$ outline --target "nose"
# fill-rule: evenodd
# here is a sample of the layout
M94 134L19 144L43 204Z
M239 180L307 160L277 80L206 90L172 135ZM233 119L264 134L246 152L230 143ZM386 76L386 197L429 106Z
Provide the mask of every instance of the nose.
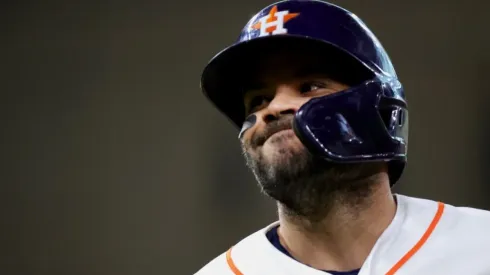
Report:
M276 92L274 97L263 111L261 117L262 115L262 120L266 123L276 120L278 120L281 116L295 114L300 107L302 103L301 97L299 97L293 87L289 85L281 85L276 88Z

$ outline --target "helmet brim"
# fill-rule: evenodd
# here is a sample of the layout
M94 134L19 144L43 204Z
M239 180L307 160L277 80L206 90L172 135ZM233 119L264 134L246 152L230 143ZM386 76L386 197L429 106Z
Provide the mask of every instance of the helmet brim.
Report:
M341 70L341 68L347 68L345 74L358 75L373 75L372 71L366 65L356 58L336 46L322 40L303 36L291 35L276 35L257 38L235 44L225 49L212 58L203 71L201 78L201 90L207 98L239 128L240 128L245 118L245 113L243 101L243 96L244 92L242 88L244 84L252 80L256 75L257 69L264 65L264 61L270 56L277 53L278 49L287 51L296 54L306 53L325 57L333 61L329 64L337 70Z

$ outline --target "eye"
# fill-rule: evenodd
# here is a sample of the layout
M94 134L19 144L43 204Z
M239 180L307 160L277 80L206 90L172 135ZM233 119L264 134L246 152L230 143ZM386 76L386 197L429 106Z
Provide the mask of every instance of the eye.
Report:
M310 81L308 82L302 83L299 88L300 93L302 94L314 91L320 89L326 88L327 85L325 83L314 81Z
M266 96L260 95L254 97L250 100L248 108L248 112L249 114L258 111L258 110L262 105L266 104L269 100Z

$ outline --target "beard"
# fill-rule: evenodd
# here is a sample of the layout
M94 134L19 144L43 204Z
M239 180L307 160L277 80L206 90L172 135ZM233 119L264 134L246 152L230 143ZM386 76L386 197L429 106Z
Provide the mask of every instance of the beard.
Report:
M274 137L269 140L270 146L280 143L268 157L264 152L264 143L271 134L288 128L292 129L292 117L275 122L271 122L262 133L255 133L250 142L242 142L242 147L247 166L251 169L263 193L279 202L287 215L305 218L312 222L316 222L325 218L333 207L340 204L353 206L360 205L369 197L373 186L376 181L372 176L380 172L382 163L375 163L341 164L330 162L309 152L304 146L292 146L293 141L298 138L293 135Z

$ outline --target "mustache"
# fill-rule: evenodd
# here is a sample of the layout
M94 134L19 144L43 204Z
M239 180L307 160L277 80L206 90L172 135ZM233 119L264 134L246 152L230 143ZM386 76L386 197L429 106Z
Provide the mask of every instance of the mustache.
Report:
M270 122L264 130L260 132L255 133L251 139L250 144L253 148L263 145L269 137L278 132L285 130L289 130L293 128L293 121L294 117L295 116L291 115L289 116L280 118L280 119Z

